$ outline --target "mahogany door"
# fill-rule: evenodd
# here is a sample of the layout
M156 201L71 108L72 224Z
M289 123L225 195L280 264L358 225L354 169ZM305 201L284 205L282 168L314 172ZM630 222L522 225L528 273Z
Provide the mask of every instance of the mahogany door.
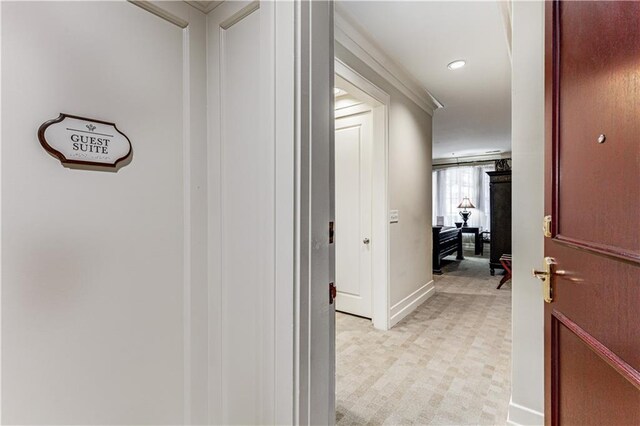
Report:
M552 277L553 300L545 305L545 420L548 425L640 425L640 2L576 2L546 3L546 178L545 211L551 218L550 238L545 238L545 255L555 259L559 273Z

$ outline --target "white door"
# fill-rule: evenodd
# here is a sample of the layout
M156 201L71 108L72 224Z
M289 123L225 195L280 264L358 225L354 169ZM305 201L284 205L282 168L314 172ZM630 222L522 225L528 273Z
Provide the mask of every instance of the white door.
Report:
M372 113L371 110L337 119L335 141L335 192L336 240L336 284L338 295L336 302L336 310L370 318L372 314L371 247L375 242L371 240L372 169L371 165L372 143Z
M206 263L200 237L206 230L206 194L200 189L205 183L205 100L199 94L205 90L205 16L182 1L155 6L155 11L168 10L162 18L127 2L2 2L2 236L2 424L182 424L206 422L206 405L200 403L207 393L206 370ZM39 125L64 113L112 122L131 140L133 154L129 163L116 172L64 166L40 146L37 135Z
M1 424L333 424L335 420L333 327L334 307L329 301L329 283L334 279L328 224L332 219L332 169L333 5L332 1L225 2L207 15L185 2L2 2L2 138L1 151L2 375ZM39 146L37 126L62 112L115 122L133 143L132 161L116 173L66 168Z

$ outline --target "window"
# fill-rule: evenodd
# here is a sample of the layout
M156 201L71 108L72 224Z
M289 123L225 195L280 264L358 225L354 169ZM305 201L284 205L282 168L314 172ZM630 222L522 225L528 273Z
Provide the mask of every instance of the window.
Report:
M459 166L437 169L433 171L433 221L435 225L437 216L444 216L444 225L449 226L454 226L455 222L463 222L457 207L462 201L464 197L468 197L475 206L468 221L468 225L480 227L484 230L490 230L490 213L489 176L485 173L496 169L492 163L487 165Z

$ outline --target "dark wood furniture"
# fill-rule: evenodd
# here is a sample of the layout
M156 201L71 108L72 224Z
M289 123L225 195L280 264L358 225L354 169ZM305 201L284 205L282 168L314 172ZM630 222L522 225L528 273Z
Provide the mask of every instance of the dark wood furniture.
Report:
M460 260L464 259L462 245L462 234L459 228L453 227L433 226L433 248L432 253L433 269L433 273L438 275L442 274L441 264L441 260L445 257L455 252L457 253L456 259Z
M482 251L482 247L481 228L477 227L463 226L459 229L461 229L461 233L475 234L474 247L474 251L475 255L481 255Z
M490 231L485 231L481 232L481 238L482 242L480 255L484 255L484 245L486 244L490 244L491 240L490 235Z
M491 216L490 221L491 225L490 260L489 264L491 275L494 275L497 268L504 269L503 265L500 262L500 257L504 254L509 254L512 252L511 215L512 210L511 195L511 170L506 171L501 171L487 172L490 178L490 206Z
M500 262L505 270L505 274L496 289L500 289L502 285L508 281L512 278L512 256L509 254L503 254L500 258Z

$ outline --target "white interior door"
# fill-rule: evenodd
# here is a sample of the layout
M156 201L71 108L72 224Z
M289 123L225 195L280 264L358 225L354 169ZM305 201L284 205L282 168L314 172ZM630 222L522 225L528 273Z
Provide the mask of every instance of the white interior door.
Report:
M337 119L335 140L336 254L336 284L338 295L336 302L336 310L369 318L372 314L371 247L375 242L371 240L372 160L372 112L370 110L361 113Z
M184 424L205 422L206 405L200 403L206 393L206 327L206 266L201 236L206 230L205 166L205 99L200 95L205 89L205 22L203 14L182 2L164 3L155 9L168 11L162 18L127 2L2 2L2 198L2 402L2 424ZM41 147L37 138L38 126L62 112L115 123L131 141L133 153L130 163L116 172L64 166Z
M16 424L331 424L335 422L333 305L329 304L328 283L334 280L327 224L332 220L333 110L333 5L331 1L297 2L225 2L206 16L185 2L2 2L2 212L2 380L1 423ZM116 173L66 168L41 148L36 137L38 125L62 112L112 121L132 140L133 160ZM95 27L118 29L114 32L95 31Z

